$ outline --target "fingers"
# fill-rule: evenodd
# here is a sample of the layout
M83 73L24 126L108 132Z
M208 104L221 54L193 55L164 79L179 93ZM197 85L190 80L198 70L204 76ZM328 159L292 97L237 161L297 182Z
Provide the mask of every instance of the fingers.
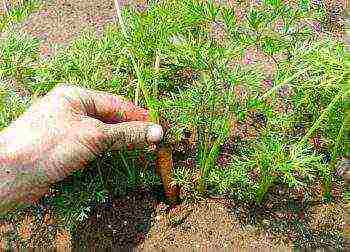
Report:
M92 102L87 103L94 107L92 109L87 107L88 111L93 111L88 115L107 123L112 123L130 121L148 121L149 117L148 110L141 108L130 102L121 97L103 92L90 90L85 90L86 94L87 94L86 99Z
M115 124L105 124L104 129L105 133L107 137L107 141L112 145L114 150L120 149L124 146L132 145L139 146L143 144L148 144L152 143L159 142L163 136L163 131L161 126L156 124L147 122L134 121L132 122L126 122Z
M148 110L141 108L119 96L113 95L105 92L86 89L74 86L64 85L68 91L66 92L72 93L73 97L77 98L79 102L83 104L82 108L87 115L100 120L105 123L113 123L131 121L149 121L149 114Z

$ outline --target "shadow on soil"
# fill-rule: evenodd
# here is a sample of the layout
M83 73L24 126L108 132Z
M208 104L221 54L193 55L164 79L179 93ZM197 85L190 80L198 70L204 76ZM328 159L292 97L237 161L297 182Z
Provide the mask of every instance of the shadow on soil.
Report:
M344 238L342 234L343 214L342 199L336 199L332 202L328 203L320 201L301 201L288 197L288 194L282 196L275 191L281 191L281 187L277 186L270 191L268 199L262 205L255 205L244 203L239 203L232 201L228 201L227 208L239 221L242 226L255 226L267 232L273 239L275 245L289 244L297 248L322 248L343 249L344 245Z
M97 206L88 219L78 226L74 238L74 247L97 247L132 248L143 242L151 226L152 218L152 214L155 208L156 200L149 192L138 190L127 195L126 197L114 200Z

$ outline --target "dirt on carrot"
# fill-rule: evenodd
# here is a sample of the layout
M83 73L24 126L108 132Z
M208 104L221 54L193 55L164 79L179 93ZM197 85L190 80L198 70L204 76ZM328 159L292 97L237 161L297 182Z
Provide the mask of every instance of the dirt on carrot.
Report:
M160 147L158 151L156 165L156 170L157 174L161 177L164 187L165 194L166 196L170 202L175 203L178 199L179 195L179 191L180 191L178 186L174 185L173 174L173 161L172 156L171 149L167 147Z

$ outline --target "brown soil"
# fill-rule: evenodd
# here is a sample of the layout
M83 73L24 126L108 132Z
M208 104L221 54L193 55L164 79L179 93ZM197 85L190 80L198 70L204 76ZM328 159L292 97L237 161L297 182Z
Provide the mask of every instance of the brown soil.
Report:
M243 203L236 203L226 198L208 199L197 202L181 204L175 207L170 207L154 198L149 192L138 190L123 198L111 200L103 204L96 206L86 220L80 223L75 232L71 233L68 227L53 217L56 216L47 208L42 212L38 212L39 207L27 210L20 216L16 216L13 221L0 221L0 248L11 247L85 247L100 248L104 247L123 248L132 248L144 251L166 248L220 248L243 247L247 248L276 247L290 248L293 246L331 248L340 247L342 239L344 205L340 203L318 204L311 206L297 209L290 207L279 208L275 205L273 211L264 205L259 208L250 206ZM349 208L348 203L345 207L345 213L349 216ZM344 232L346 238L349 232L346 224Z
M68 45L72 40L80 35L83 30L88 29L96 30L95 31L97 35L101 34L105 25L115 22L115 18L116 14L114 6L113 0L105 0L101 1L95 0L78 0L74 1L62 0L44 0L40 9L28 17L24 23L14 28L21 33L27 33L40 39L41 43L40 49L42 58L47 58L53 56L57 51L59 49ZM122 6L128 4L140 2L138 1L129 0L125 1L120 1Z
M345 241L344 247L349 248L350 248L350 204L349 202L344 205L344 237Z
M81 0L74 1L59 0L55 1L45 1L41 9L36 13L30 16L19 30L21 32L26 32L36 37L40 38L42 42L40 50L43 57L47 57L51 56L56 52L58 48L66 46L86 28L93 28L99 35L103 28L103 26L109 22L114 22L115 11L114 10L113 1Z
M153 214L157 202L148 192L142 191L137 191L130 194L124 198L115 200L97 207L87 221L83 223L77 228L77 232L74 243L75 246L100 247L135 247L144 241L147 233L151 227Z
M160 214L155 216L155 222L150 231L144 243L139 246L140 249L150 250L158 248L169 248L173 247L180 248L210 248L252 247L258 248L263 247L269 247L273 246L272 238L268 233L256 226L248 225L241 225L239 221L234 215L230 213L230 208L225 205L226 201L222 199L208 199L204 201L194 204L181 205L172 209L166 214Z

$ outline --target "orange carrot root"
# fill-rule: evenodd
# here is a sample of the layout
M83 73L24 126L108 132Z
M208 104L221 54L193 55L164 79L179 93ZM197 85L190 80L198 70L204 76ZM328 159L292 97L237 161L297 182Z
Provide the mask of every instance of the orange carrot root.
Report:
M172 175L173 169L173 165L172 154L170 149L166 147L160 147L158 151L157 159L156 164L156 170L157 174L161 177L163 184L166 196L169 201L173 203L177 201L179 194L179 187L175 185L173 185L173 179Z

